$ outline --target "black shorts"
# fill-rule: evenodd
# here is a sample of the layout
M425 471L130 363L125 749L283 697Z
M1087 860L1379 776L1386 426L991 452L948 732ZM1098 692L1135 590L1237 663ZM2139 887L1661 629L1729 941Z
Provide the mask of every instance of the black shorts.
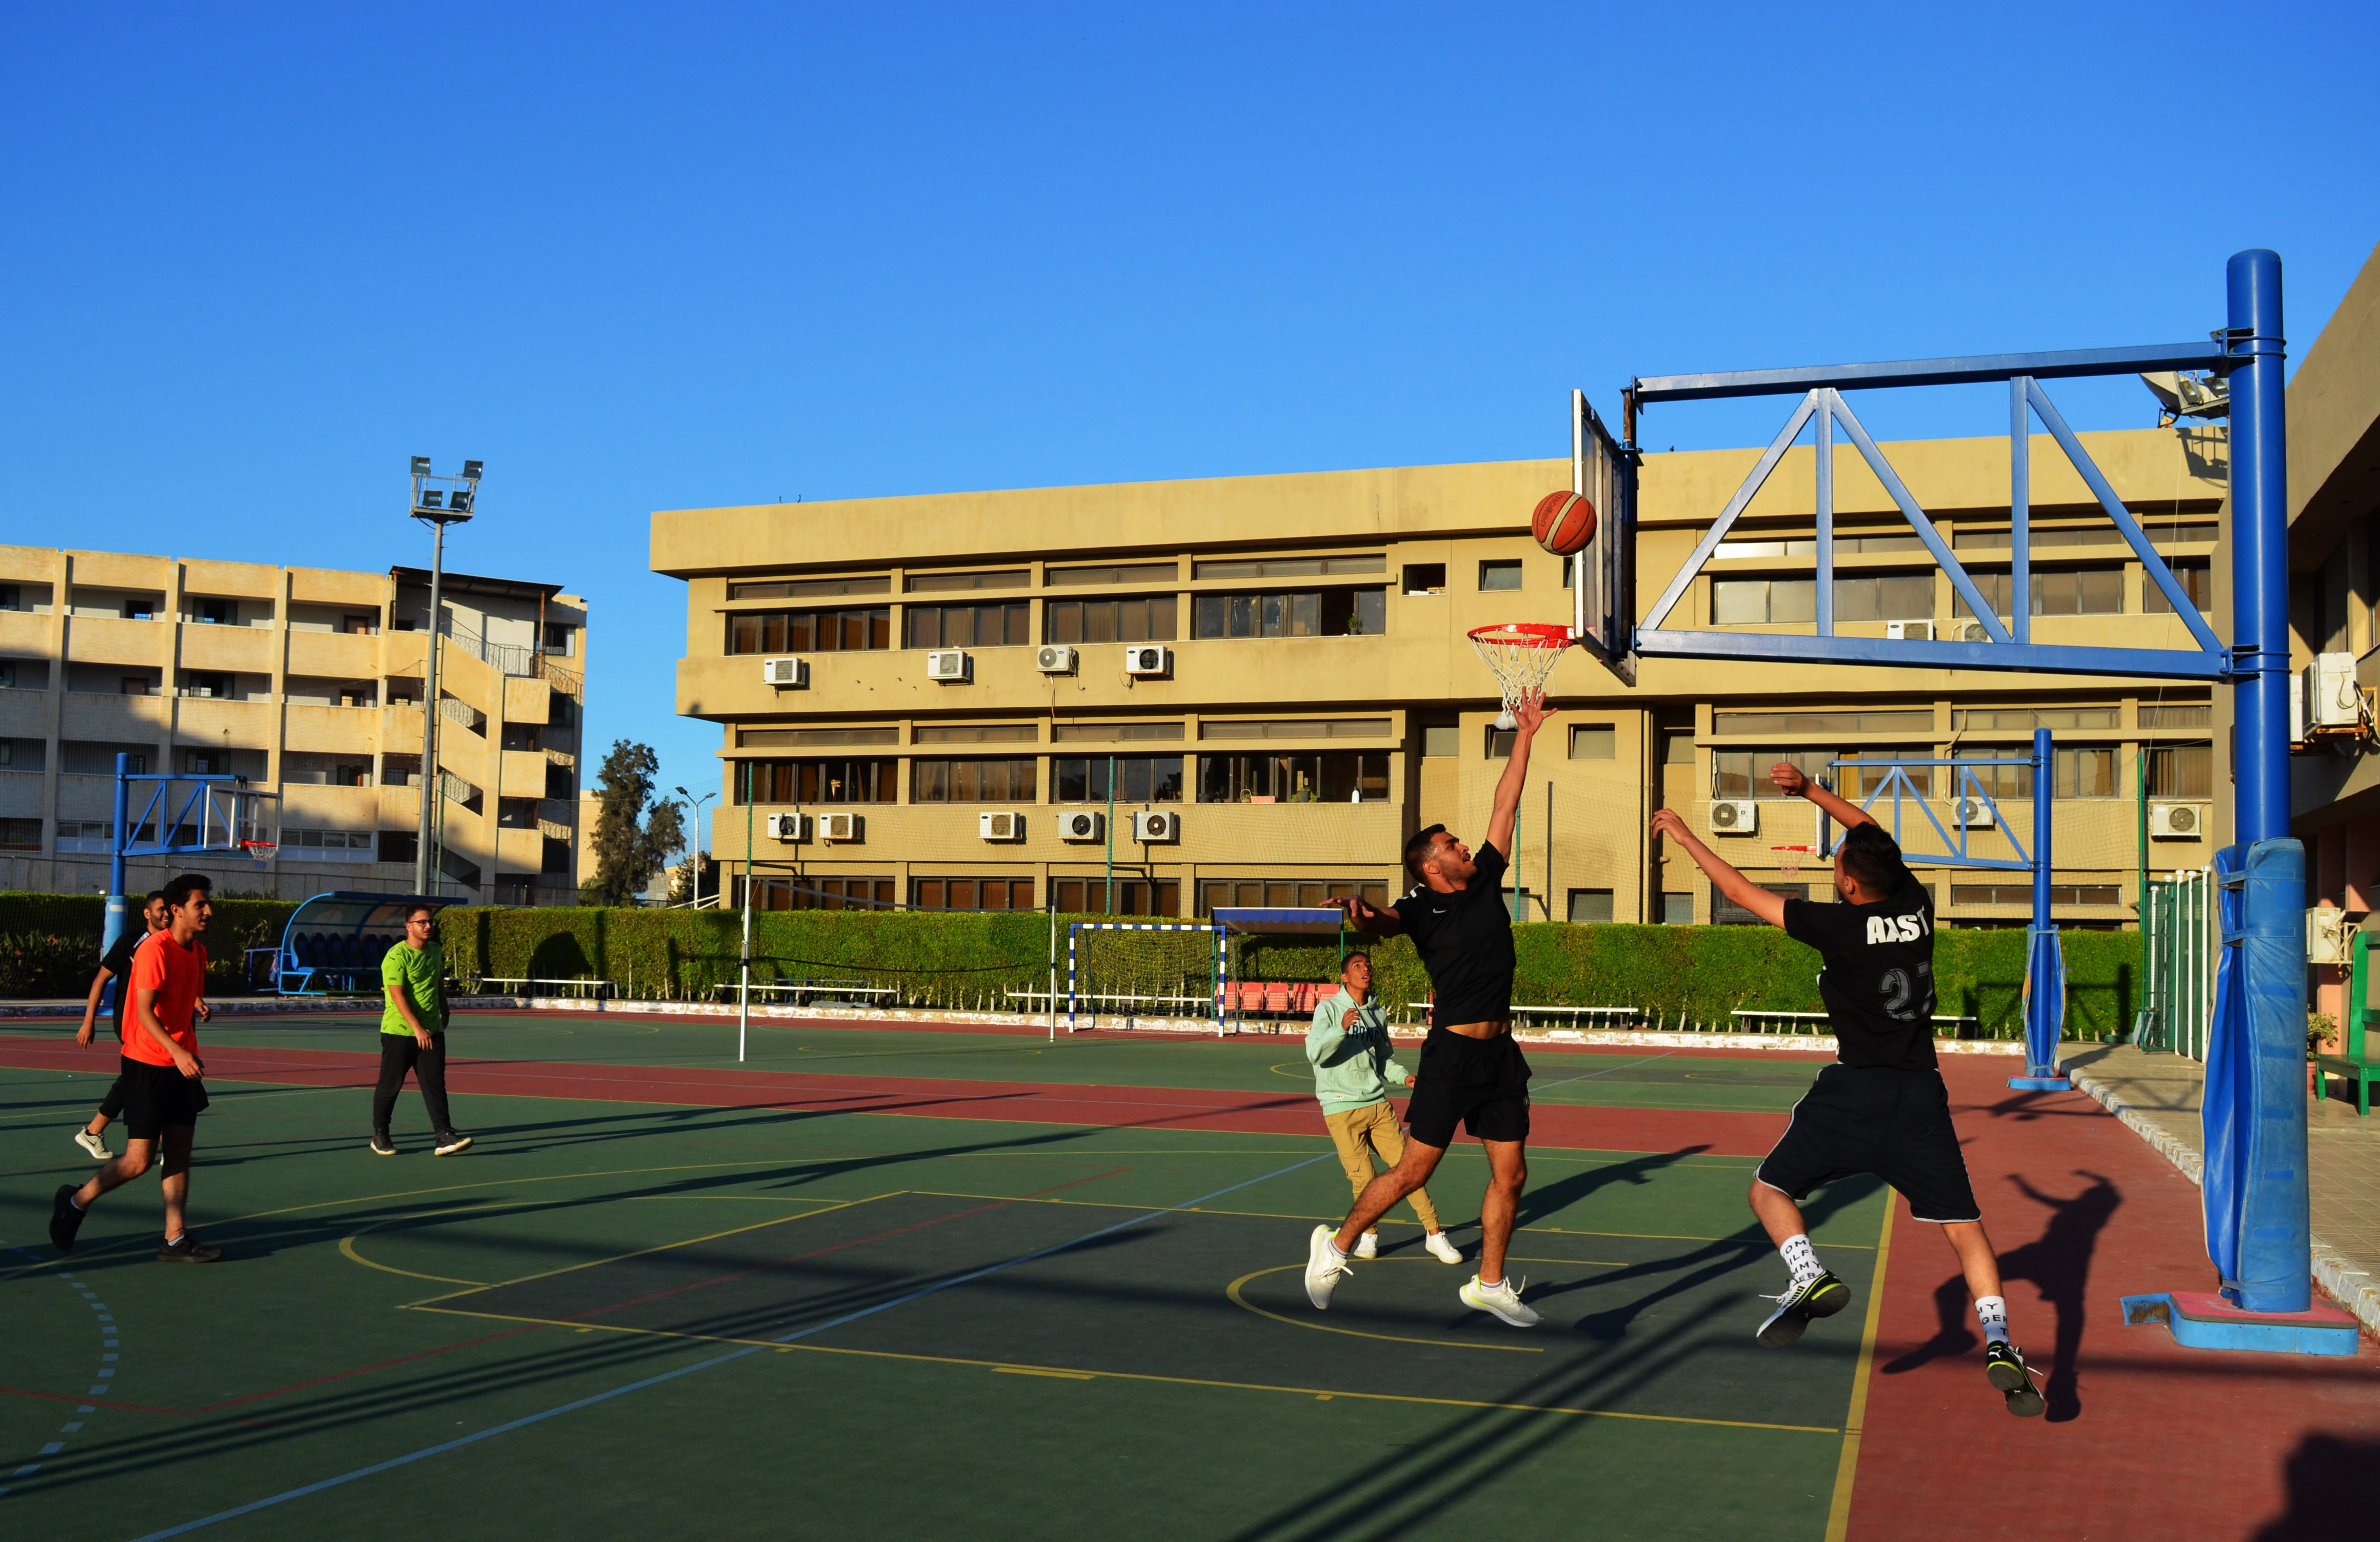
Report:
M1529 1132L1527 1084L1532 1071L1509 1032L1488 1039L1476 1039L1433 1027L1423 1047L1406 1115L1411 1139L1440 1149L1451 1145L1458 1123L1481 1141L1524 1141Z
M1948 1107L1947 1090L1938 1071L1852 1066L1838 1062L1825 1067L1795 1108L1788 1131L1757 1168L1758 1181L1798 1201L1813 1189L1857 1173L1876 1175L1907 1198L1916 1220L1939 1223L1980 1220L1980 1214Z
M128 1139L154 1140L166 1129L194 1125L198 1115L210 1102L202 1081L186 1077L172 1064L161 1066L126 1057L122 1061L121 1081L124 1087L124 1119Z

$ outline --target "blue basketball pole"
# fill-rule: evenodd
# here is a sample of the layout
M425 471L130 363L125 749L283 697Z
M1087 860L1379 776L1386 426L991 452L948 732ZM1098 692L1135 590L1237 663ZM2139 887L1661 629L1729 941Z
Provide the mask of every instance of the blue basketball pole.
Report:
M109 892L105 902L102 946L103 958L124 931L128 918L125 849L128 843L129 756L119 752L115 758Z
M2032 757L2034 826L2032 884L2032 921L2028 929L2023 1023L2027 1064L2024 1075L2009 1078L2008 1087L2021 1090L2051 1091L2070 1089L2070 1084L2057 1066L2057 1050L2061 1037L2065 997L2061 950L2051 907L2056 762L2051 731L2036 728Z

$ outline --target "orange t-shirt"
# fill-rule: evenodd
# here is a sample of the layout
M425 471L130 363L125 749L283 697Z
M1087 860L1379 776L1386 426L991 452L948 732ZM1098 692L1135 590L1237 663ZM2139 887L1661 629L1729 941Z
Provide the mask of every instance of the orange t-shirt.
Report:
M187 949L174 941L169 932L159 932L143 941L135 953L128 987L135 994L133 1011L128 1018L123 1052L131 1059L156 1065L172 1065L173 1058L139 1022L137 991L156 990L155 1014L175 1042L196 1054L195 1009L203 993L207 955L203 944L194 940Z

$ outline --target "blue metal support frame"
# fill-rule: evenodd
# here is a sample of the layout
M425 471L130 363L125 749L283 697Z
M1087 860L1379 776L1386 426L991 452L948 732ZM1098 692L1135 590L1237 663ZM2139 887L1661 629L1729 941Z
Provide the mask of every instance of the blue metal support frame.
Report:
M225 852L230 846L205 844L204 833L219 828L231 842L238 842L239 801L251 787L248 778L230 775L131 772L129 754L118 753L115 760L109 890L103 915L102 957L121 935L129 917L125 884L127 858ZM131 810L131 785L137 783L155 783L136 817ZM175 834L193 823L202 835L197 843L176 841ZM190 791L175 808L172 794L172 783L190 783ZM134 839L137 830L154 828L155 839L146 843ZM218 801L222 791L231 793L228 803Z
M2043 379L2187 370L2228 370L2242 360L2216 342L1945 358L1928 359L1637 378L1630 382L1629 395L1638 404L1793 394L1821 387L1850 389L1992 382L2022 376Z

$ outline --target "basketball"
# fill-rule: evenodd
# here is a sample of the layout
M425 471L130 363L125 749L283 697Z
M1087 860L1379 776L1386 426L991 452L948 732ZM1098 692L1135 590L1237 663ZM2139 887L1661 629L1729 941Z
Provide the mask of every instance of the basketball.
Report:
M1533 534L1540 545L1554 555L1570 556L1583 551L1594 537L1597 525L1597 509L1584 495L1565 491L1548 494L1536 504L1533 517Z

